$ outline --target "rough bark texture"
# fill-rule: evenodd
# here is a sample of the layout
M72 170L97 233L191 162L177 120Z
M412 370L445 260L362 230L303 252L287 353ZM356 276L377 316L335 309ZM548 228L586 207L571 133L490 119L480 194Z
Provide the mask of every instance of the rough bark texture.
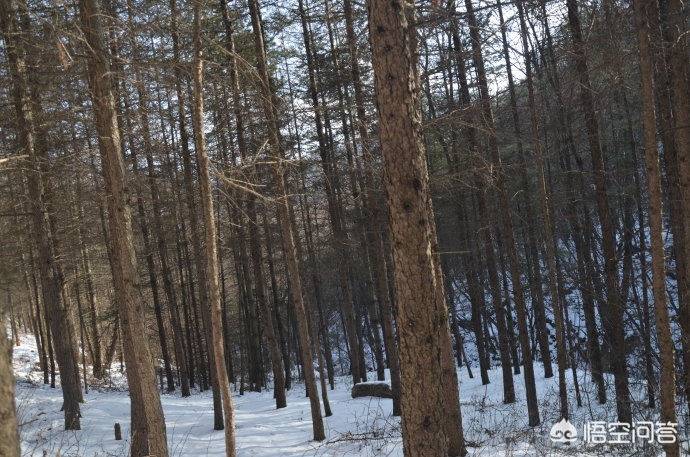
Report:
M690 291L690 267L688 263L690 258L690 92L688 88L688 76L686 72L687 58L686 48L687 38L684 22L686 16L683 2L679 0L669 0L660 2L662 9L661 18L664 52L666 56L667 71L672 114L675 149L681 195L681 220L683 240L681 244L684 252L676 252L682 258L680 262L685 265L677 282L682 283L679 287L686 295L685 300L678 300L678 319L681 329L681 340L683 351L683 372L686 400L690 406L690 306L687 299L688 291Z
M13 373L11 359L12 349L10 340L6 336L6 331L3 314L0 311L0 456L7 457L17 457L21 456L15 406L14 392L15 382Z
M121 323L122 337L131 399L132 439L130 452L132 457L150 456L167 457L168 451L164 416L158 392L152 357L146 336L136 263L124 167L108 58L102 40L102 31L99 19L99 8L97 0L80 0L79 5L82 28L86 44L89 82L98 133L108 212L108 222L113 260L112 270L115 293Z
M442 286L437 289L435 261L432 251L435 245L435 230L429 188L429 180L421 127L420 92L421 88L416 57L416 40L414 27L415 13L413 4L408 3L369 1L369 30L372 49L381 146L394 268L394 284L399 334L402 387L401 394L403 446L405 456L446 457L448 453L443 391L443 343L449 344L444 335L449 331L447 313L443 299L437 299L437 292L443 293Z
M378 199L373 198L375 165L370 146L368 126L359 61L353 15L352 0L343 0L343 8L347 41L350 58L351 74L356 107L356 121L364 162L364 184L362 188L366 228L372 251L372 258L374 265L374 275L376 279L376 294L381 313L381 321L391 380L391 387L393 394L393 415L400 416L400 375L398 350L395 335L395 325L391 303L386 254L383 241L381 216L384 212L380 207Z

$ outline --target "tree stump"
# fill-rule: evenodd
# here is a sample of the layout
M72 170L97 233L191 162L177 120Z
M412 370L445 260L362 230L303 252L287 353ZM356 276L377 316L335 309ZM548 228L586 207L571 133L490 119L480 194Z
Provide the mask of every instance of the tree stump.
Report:
M120 423L115 423L114 426L115 440L122 440L121 429Z

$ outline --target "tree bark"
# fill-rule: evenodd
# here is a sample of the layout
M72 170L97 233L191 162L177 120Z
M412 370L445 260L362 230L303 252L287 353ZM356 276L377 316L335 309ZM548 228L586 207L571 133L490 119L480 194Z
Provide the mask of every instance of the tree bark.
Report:
M675 353L670 324L669 311L666 302L666 271L664 246L662 189L657 138L654 92L654 75L650 37L650 25L649 16L658 14L657 0L634 0L633 4L637 29L642 98L645 160L649 201L649 221L652 261L652 287L660 363L661 422L677 423L675 404ZM667 443L663 445L667 457L680 457L679 443L676 439L673 443Z
M127 185L116 112L116 103L112 88L111 74L106 50L103 43L103 34L99 18L99 6L97 0L80 0L79 8L82 30L85 38L88 69L88 78L92 97L101 156L108 212L108 222L113 259L112 270L115 289L115 297L118 305L131 399L132 439L130 453L132 457L155 455L159 457L168 457L167 439L163 411L158 393L152 357L146 335L133 241L130 209L128 205Z
M15 382L12 365L12 348L10 340L6 337L7 333L4 323L4 314L0 311L0 454L4 457L20 457L21 453L14 397ZM4 8L0 6L0 14L4 12Z
M208 332L210 339L209 346L213 361L212 368L215 372L214 378L218 383L223 405L226 452L226 457L232 457L236 456L235 433L235 419L232 396L226 368L222 323L221 304L217 247L217 241L210 173L211 164L207 154L204 127L203 66L203 55L201 39L201 23L202 19L201 2L194 2L194 23L193 32L194 54L193 66L194 92L194 102L192 114L195 132L194 140L199 168L199 182L201 189L201 206L206 246L206 275L207 283L199 285L208 289L210 328Z
M364 211L373 257L377 299L381 313L381 322L388 359L393 399L393 415L400 415L400 378L399 357L397 343L395 336L395 323L392 310L393 306L390 292L386 254L383 237L382 217L385 211L380 206L379 202L374 196L375 170L373 152L370 146L370 139L359 59L357 47L352 4L352 0L343 0L346 34L350 57L351 75L354 92L356 109L356 121L364 163L364 185L362 186Z
M447 308L433 251L436 245L434 221L429 189L429 179L421 125L420 83L417 56L414 5L390 2L369 1L369 30L372 49L385 187L394 265L394 283L399 333L402 388L401 393L403 448L405 456L447 457L449 452L446 424L448 419L444 405L444 359L453 350L443 345L450 345Z
M661 2L661 22L663 41L663 52L666 57L666 64L668 91L670 98L672 126L672 134L675 140L674 148L680 187L680 220L683 238L681 245L683 252L676 252L681 257L680 262L685 268L679 272L678 282L683 284L678 286L686 295L690 294L690 212L690 92L688 88L687 59L687 32L684 21L686 14L683 2L676 0L666 0ZM690 406L690 307L686 296L685 300L678 300L678 320L680 325L683 363L683 378L686 400Z
M82 397L80 385L74 330L66 298L65 282L56 235L55 219L51 220L50 199L49 166L46 153L36 140L34 115L27 88L27 78L25 60L17 40L18 26L11 0L2 0L0 4L0 24L7 52L12 83L12 96L17 118L17 128L19 147L29 159L29 170L27 174L34 236L38 252L38 260L42 298L44 303L46 324L52 337L52 344L60 371L60 378L63 396L63 407L65 418L65 430L80 430L80 413L79 402ZM51 384L54 388L54 370Z

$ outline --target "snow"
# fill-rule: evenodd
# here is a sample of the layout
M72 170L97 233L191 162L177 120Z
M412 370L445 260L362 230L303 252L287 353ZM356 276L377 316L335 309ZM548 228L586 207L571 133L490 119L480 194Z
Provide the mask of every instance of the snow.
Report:
M391 416L392 400L372 397L350 398L351 379L339 377L335 390L328 392L333 415L325 419L326 441L313 442L309 402L300 384L288 392L288 407L277 411L271 392L234 394L238 457L324 456L380 456L403 457L399 418ZM64 414L60 411L61 391L42 384L42 373L37 371L35 342L31 336L25 336L13 355L17 386L16 395L23 457L63 456L98 457L123 457L128 455L129 418L129 398L121 377L112 381L113 387L91 387L82 406L81 431L63 431ZM479 377L468 379L466 371L459 370L463 426L470 456L479 457L632 455L659 456L664 454L657 445L574 444L569 446L552 443L549 437L551 426L559 422L557 382L555 378L543 379L543 373L537 372L542 426L528 428L522 376L515 376L516 393L519 401L512 405L503 405L500 369L490 372L492 384L482 386ZM178 393L162 395L171 456L224 457L224 431L212 431L213 417L211 392L197 393L182 399ZM579 375L584 407L578 408L571 400L571 422L579 427L587 421L615 421L615 409L612 404L601 406L596 404L595 390L583 372ZM637 420L658 420L658 414L639 407L635 412ZM679 428L686 455L690 455L684 422ZM114 440L114 425L121 423L123 441ZM115 364L113 370L114 379L119 365ZM645 392L643 384L635 392Z

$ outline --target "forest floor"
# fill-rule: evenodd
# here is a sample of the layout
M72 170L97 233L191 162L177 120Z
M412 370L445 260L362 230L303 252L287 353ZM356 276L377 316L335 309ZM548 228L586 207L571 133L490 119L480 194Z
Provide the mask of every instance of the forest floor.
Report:
M528 427L522 376L515 376L518 403L510 405L502 404L501 370L490 372L492 383L483 387L477 373L472 380L464 369L459 371L464 433L468 444L468 457L565 456L662 456L663 452L655 440L636 438L637 443L625 444L613 443L614 435L594 433L588 443L582 435L586 428L615 422L615 408L612 403L603 406L596 404L595 392L586 373L578 373L583 406L578 408L572 400L570 420L579 435L571 444L554 443L550 436L552 426L560 421L556 378L546 379L537 371L542 426ZM392 400L369 397L351 399L351 379L344 377L338 379L335 390L327 392L334 415L325 419L326 441L320 442L310 441L312 432L309 403L301 383L288 392L288 407L276 411L271 392L234 394L238 457L314 456L382 456L403 457L399 418L391 416ZM82 406L81 431L64 432L61 391L42 384L42 372L37 371L37 353L34 339L27 335L14 350L14 365L17 382L16 396L22 445L22 457L126 457L128 453L129 417L129 400L124 377L118 372L119 365L113 365L112 378L107 386L91 386ZM209 391L182 398L176 393L162 395L171 457L224 457L224 433L213 429L212 397ZM677 429L683 448L682 455L690 455L685 410ZM639 406L635 411L636 421L658 421L658 412ZM123 440L114 440L114 423L121 423ZM639 422L631 427L643 436L646 424ZM635 392L644 392L644 385L634 385ZM573 390L572 377L568 376L569 389Z

